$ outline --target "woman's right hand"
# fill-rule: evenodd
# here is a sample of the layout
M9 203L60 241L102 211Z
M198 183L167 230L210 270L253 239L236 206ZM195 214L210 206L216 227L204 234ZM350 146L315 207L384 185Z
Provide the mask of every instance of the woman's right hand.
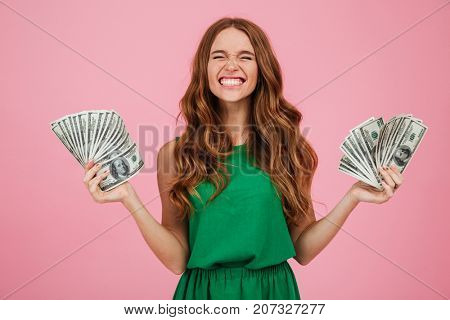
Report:
M108 176L109 172L106 170L102 172L98 172L101 167L101 164L95 164L92 160L87 163L85 167L85 175L83 181L86 187L90 193L95 202L99 203L116 202L122 202L127 199L134 194L134 190L130 183L127 181L109 191L104 192L100 189L99 184L102 180ZM99 174L96 176L97 171Z

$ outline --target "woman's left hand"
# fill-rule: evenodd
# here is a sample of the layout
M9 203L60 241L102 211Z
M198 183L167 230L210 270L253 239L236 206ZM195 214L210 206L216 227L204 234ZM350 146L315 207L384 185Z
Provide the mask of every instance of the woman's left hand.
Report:
M391 167L386 167L386 169L380 168L380 173L382 178L381 182L385 190L380 190L361 181L359 181L353 185L349 191L354 198L359 201L363 202L367 202L380 204L386 202L393 196L395 191L400 187L403 182L403 176L393 164Z

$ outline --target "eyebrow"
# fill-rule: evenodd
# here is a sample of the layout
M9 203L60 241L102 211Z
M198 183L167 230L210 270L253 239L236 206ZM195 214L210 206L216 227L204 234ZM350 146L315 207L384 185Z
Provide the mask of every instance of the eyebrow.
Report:
M239 54L249 54L253 56L255 55L251 52L246 50L242 50L237 53ZM211 55L215 53L226 53L226 51L222 50L216 50L212 52L211 51Z

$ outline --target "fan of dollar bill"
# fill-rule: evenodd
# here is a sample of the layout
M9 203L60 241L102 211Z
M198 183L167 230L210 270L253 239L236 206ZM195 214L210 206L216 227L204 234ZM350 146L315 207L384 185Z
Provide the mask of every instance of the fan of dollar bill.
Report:
M352 129L343 142L340 147L344 154L340 160L339 166L338 170L370 185L380 190L384 189L381 183L382 179L378 169L381 167L394 165L402 173L403 173L423 138L428 128L421 120L412 116L412 114L403 114L392 117L386 124L381 117L377 118L372 117Z
M109 173L107 177L101 181L99 185L101 190L106 191L110 190L128 180L132 177L137 174L144 164L139 152L137 145L132 140L125 127L123 120L117 112L113 110L89 110L67 115L50 123L52 130L74 157L83 167L91 160L102 165L97 174L109 169Z

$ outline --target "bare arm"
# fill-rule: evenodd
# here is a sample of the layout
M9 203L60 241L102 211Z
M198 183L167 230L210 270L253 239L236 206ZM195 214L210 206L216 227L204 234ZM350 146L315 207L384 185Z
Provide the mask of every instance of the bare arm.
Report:
M325 217L315 222L315 217L311 217L310 221L304 223L299 227L292 227L291 232L291 237L293 238L296 255L295 260L302 265L306 265L316 257L331 241L340 229L352 211L359 202L368 202L380 204L388 201L403 182L403 175L394 167L384 170L380 168L380 173L383 179L382 184L384 188L382 192L360 181L356 183L347 191L343 197L329 214Z
M168 185L169 179L174 175L173 156L174 140L165 144L158 153L157 168L158 166L158 183L162 204L162 222L161 224L150 214L141 200L130 184L126 182L110 191L106 192L102 192L97 185L102 177L100 174L97 178L92 178L98 169L91 164L86 167L85 183L90 191L95 201L100 203L117 201L122 203L133 216L146 242L150 248L164 265L175 274L180 274L184 272L187 262L189 254L189 248L187 235L188 225L186 219L180 221L175 218L178 213L178 209L171 203L168 197Z
M351 212L359 202L348 191L335 207L327 216L317 221L315 221L309 224L297 239L294 244L297 255L294 259L302 265L306 265L325 248L334 237L344 223Z
M132 214L137 224L146 243L164 265L175 274L180 274L184 272L187 263L188 253L187 244L183 244L183 240L181 238L174 230L176 230L176 226L171 227L162 225L150 214L139 198L135 195L124 201L123 204Z
M158 185L162 203L162 223L160 224L150 215L138 197L134 195L126 199L123 203L127 209L131 212L144 238L148 245L164 265L176 274L181 274L185 269L189 254L189 248L187 236L187 225L186 221L180 222L175 218L178 213L177 209L170 201L168 196L169 190L168 181L174 175L173 152L174 142L173 141L164 145L158 153L157 166Z

